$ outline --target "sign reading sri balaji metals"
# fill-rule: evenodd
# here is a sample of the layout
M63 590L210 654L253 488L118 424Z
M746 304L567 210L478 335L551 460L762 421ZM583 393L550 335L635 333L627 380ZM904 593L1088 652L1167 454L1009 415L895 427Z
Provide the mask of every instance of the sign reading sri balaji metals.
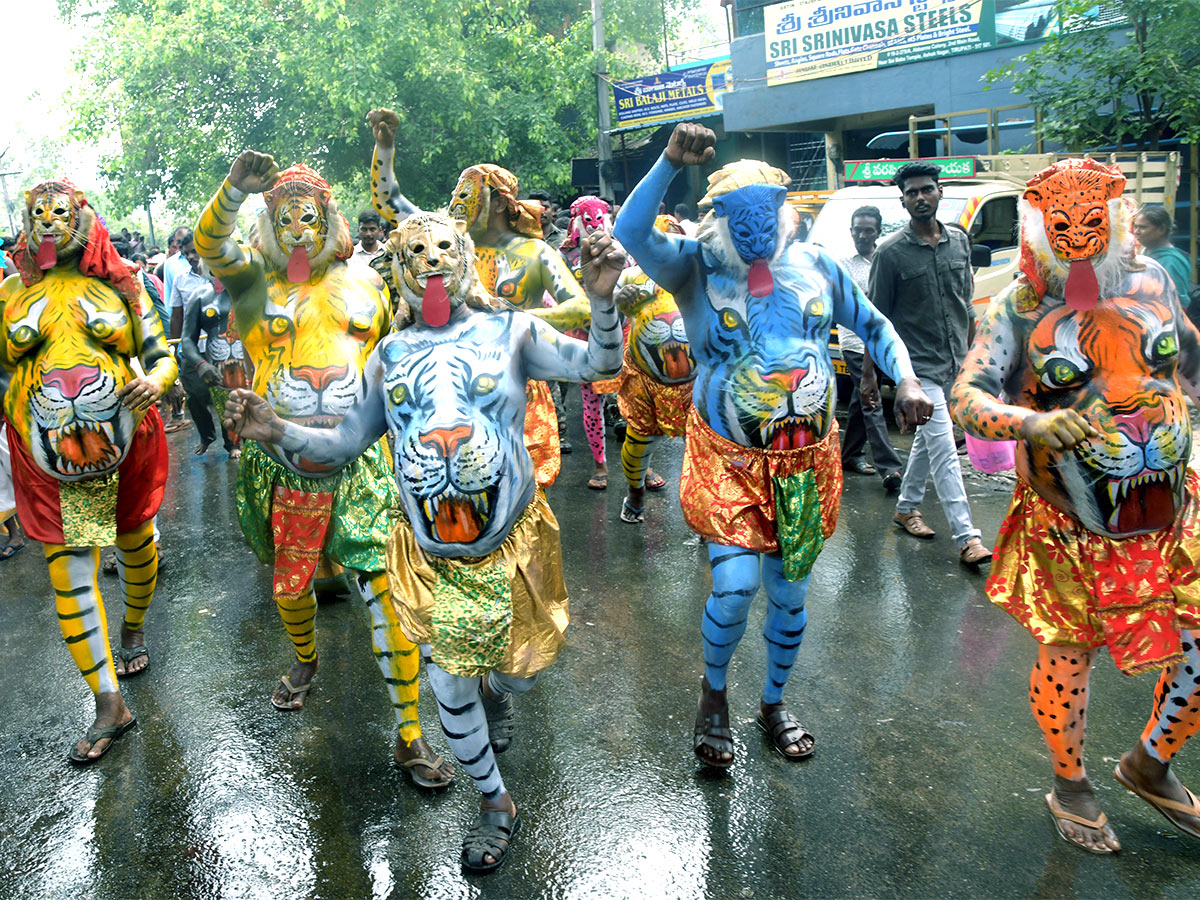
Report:
M790 0L764 8L767 79L769 86L825 77L993 47L995 36L994 0L861 0L852 3L839 0Z
M720 95L728 89L727 77L729 58L712 61L628 81L613 81L613 92L619 126L650 125L720 112L721 107Z

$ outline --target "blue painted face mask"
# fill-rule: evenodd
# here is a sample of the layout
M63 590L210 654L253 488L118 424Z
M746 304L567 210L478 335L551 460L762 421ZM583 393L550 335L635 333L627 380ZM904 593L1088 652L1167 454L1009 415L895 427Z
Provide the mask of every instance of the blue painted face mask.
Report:
M768 266L768 260L775 255L779 238L779 223L778 212L785 200L786 192L784 187L761 184L753 184L712 199L713 213L726 219L731 240L740 258L751 266L749 285L751 295L757 297L766 296L773 288L773 281Z

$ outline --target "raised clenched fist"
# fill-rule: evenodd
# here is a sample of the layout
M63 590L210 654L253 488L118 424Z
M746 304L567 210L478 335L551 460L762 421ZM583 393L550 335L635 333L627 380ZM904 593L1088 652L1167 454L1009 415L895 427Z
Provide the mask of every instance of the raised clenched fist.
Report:
M1069 449L1081 443L1087 438L1098 434L1095 428L1075 410L1067 408L1044 413L1035 413L1026 417L1020 425L1020 431L1023 438L1032 443L1048 447L1053 450L1058 451Z
M246 194L259 193L270 190L279 179L280 169L271 155L245 149L235 160L229 174L229 182L236 188Z
M713 131L703 126L693 123L681 123L674 129L664 153L669 162L677 168L687 165L700 165L711 161L716 153L714 147L716 138Z
M395 136L399 126L399 116L393 111L386 108L378 108L370 111L367 115L367 121L372 129L376 142L381 148L389 149L394 146Z

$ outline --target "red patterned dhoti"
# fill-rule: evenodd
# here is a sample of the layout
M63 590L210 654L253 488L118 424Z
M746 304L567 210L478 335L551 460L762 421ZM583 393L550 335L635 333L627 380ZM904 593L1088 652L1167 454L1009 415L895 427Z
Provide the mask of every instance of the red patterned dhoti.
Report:
M1200 578L1195 570L1200 557L1200 478L1190 469L1186 477L1186 505L1173 525L1154 533L1121 539L1096 534L1045 500L1026 481L1018 479L1008 514L1002 523L986 588L989 598L1021 623L1042 644L1088 647L1107 646L1117 666L1128 675L1158 669L1182 658L1179 630L1200 630Z

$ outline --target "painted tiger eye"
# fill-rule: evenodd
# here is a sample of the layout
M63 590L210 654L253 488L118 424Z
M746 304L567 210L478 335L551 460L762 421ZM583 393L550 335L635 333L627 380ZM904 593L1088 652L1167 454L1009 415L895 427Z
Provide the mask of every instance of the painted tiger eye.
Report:
M487 375L481 375L475 379L472 385L473 392L477 395L485 395L490 393L496 388L497 384L496 379Z
M408 390L404 384L398 384L391 390L390 395L392 403L398 405L404 403L408 397Z
M371 326L371 319L365 315L360 314L352 317L349 323L351 330L362 332L369 330Z
M273 335L280 336L287 332L289 324L286 318L279 316L275 316L270 319L268 326L269 330Z
M1174 334L1163 334L1157 338L1153 346L1153 352L1156 358L1162 359L1174 356L1178 351L1177 342Z

